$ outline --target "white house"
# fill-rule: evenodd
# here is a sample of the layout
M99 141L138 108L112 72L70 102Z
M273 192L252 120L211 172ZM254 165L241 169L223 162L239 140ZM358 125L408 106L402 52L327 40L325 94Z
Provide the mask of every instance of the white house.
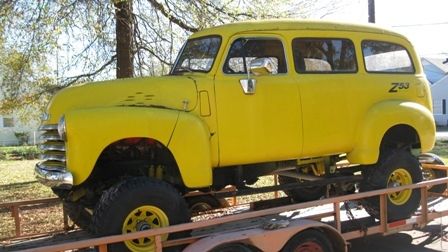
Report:
M446 64L442 63L446 60L447 56L445 55L441 55L438 57L425 57L421 58L422 66L423 64L424 71L428 80L431 84L434 84L445 76L448 72L448 64Z
M37 120L30 120L25 123L21 122L16 116L12 115L0 115L0 146L6 146L26 144L33 144L35 145L38 141L38 133L37 129L39 124ZM0 87L3 83L2 72L1 65L0 64ZM0 91L0 102L3 98L3 94Z
M444 77L435 83L431 86L431 90L433 102L433 109L434 117L436 121L436 124L440 126L448 126L448 75L445 75Z
M38 141L38 131L37 133L38 123L25 123L27 124L22 123L13 116L4 115L0 115L0 146L6 146L26 144L36 144Z
M448 55L444 54L441 54L436 57L423 57L421 60L424 70L426 77L431 84L431 90L433 102L433 110L435 121L438 126L448 126L448 65L447 61Z

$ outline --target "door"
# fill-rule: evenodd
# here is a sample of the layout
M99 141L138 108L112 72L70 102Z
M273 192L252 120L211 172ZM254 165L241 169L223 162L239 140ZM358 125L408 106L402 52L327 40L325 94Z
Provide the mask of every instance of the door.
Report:
M293 39L292 45L296 76L301 96L303 123L303 156L311 157L343 153L351 150L355 138L353 115L358 108L349 101L353 86L358 84L357 68L354 43L348 39L321 37L324 33L313 33L309 32L312 37L300 37Z
M227 52L215 77L215 86L219 143L220 166L262 162L291 159L299 156L301 152L301 125L300 98L297 85L290 75L285 49L285 42L281 37L274 35L263 35L245 36L233 37L228 45ZM261 75L247 74L247 69L253 59L263 59L271 63L272 71ZM249 78L254 80L252 91L248 89L247 81Z

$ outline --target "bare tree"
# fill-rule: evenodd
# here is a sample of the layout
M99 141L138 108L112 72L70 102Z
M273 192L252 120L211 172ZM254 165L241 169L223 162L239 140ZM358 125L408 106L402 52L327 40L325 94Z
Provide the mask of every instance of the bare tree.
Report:
M322 0L319 6L312 0L303 0L292 3L285 0L209 0L194 0L190 1L174 0L124 0L104 1L60 0L22 1L5 0L0 3L0 67L2 71L0 78L0 98L0 113L30 107L42 107L48 100L51 94L60 89L80 82L137 76L160 75L168 72L178 50L184 41L191 33L208 27L241 20L292 17L304 18L316 13L329 13L337 8L337 0Z

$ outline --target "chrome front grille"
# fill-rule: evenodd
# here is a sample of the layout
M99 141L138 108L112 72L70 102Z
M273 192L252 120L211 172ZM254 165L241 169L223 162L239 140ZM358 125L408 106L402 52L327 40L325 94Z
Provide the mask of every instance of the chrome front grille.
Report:
M40 155L40 159L44 161L39 164L41 168L48 170L58 171L62 171L66 170L66 162L65 143L60 137L58 131L58 124L50 124L48 125L43 125L38 129L43 132L40 138L42 142L38 147L44 152Z

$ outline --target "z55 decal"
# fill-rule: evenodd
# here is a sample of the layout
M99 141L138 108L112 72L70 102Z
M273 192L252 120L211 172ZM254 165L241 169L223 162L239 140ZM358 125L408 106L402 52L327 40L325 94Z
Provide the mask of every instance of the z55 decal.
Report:
M410 85L409 84L408 82L394 82L396 83L391 83L392 87L389 89L389 93L395 93L402 89L408 89Z

